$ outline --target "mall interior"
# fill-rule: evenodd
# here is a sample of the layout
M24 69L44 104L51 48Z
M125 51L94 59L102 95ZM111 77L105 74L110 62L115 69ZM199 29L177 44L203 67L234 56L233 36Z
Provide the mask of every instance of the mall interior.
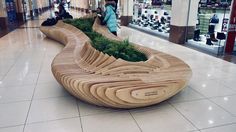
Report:
M0 0L0 132L141 132L236 132L236 22L236 0L107 0ZM110 33L108 22L102 23L97 11L100 7L106 17L109 13L109 6L116 19L117 36ZM50 26L41 26L45 21L57 19L56 13L61 5L74 18L61 20ZM141 53L147 59L137 62L132 62L127 59L132 56L138 58ZM116 45L116 51L105 50L113 44L123 44L123 49ZM99 43L104 46L107 41L107 44L103 50L95 47ZM93 24L86 28L82 26L88 26L91 20ZM124 50L130 50L126 54ZM118 53L124 56L119 57Z

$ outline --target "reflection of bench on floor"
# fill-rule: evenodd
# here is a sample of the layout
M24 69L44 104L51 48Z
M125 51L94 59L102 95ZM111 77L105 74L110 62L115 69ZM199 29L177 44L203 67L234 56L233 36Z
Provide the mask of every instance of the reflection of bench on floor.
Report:
M62 85L72 94L80 99L96 105L117 108L133 108L146 106L158 103L171 97L183 89L187 85L192 73L190 67L181 60L173 56L148 48L136 45L134 45L136 49L146 54L148 60L144 62L128 62L121 59L116 59L113 57L98 51L91 46L88 37L78 29L62 22L57 22L59 23L52 27L41 27L40 30L47 36L65 45L65 47L55 58L52 63L52 71L58 82ZM108 32L106 28L100 25L97 19L94 24L93 29L98 32L111 39L122 40Z

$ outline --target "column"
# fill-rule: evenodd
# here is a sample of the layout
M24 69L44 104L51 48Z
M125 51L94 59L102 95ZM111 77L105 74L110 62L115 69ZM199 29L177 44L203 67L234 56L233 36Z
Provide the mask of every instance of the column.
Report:
M97 10L95 9L99 6L97 6L97 1L95 0L90 0L90 4L89 2L90 6L91 11L92 10Z
M32 0L33 4L33 10L36 16L38 16L39 13L38 10L37 0Z
M87 0L79 0L78 3L79 10L80 8L82 12L83 10L83 12L86 11L84 12L88 11L89 5L89 1Z
M127 26L132 19L133 13L133 5L134 7L133 2L133 0L120 0L121 10L121 25L126 26Z
M193 34L195 29L197 17L198 10L198 6L199 0L173 0L172 3L171 19L170 32L169 41L175 43L180 44L184 44L187 38L189 39L193 37Z
M3 29L7 29L7 20L8 22L7 17L6 7L5 0L1 1L0 2L0 30Z
M225 53L230 54L233 52L235 42L236 34L236 1L234 0L233 0L231 6L231 10L230 21L229 25L227 38L226 43Z
M24 17L23 4L24 1L22 0L16 0L16 10L17 14L16 12L17 19L18 21L23 22L24 21Z
M76 0L76 4L74 5L76 5L76 9L80 11L81 9L79 5L80 4L79 0Z
M33 19L34 18L33 13L33 4L32 0L28 0L29 5L30 15L31 19Z

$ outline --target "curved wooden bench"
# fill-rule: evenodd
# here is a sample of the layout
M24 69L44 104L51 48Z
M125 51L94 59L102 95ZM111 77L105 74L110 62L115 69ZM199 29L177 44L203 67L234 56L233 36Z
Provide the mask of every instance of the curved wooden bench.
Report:
M129 62L121 59L117 59L101 52L95 49L91 46L89 38L82 32L78 29L62 22L57 22L59 23L52 27L40 27L40 30L47 36L65 45L65 47L55 58L52 63L52 71L58 82L62 85L73 95L80 99L96 105L117 108L131 108L142 107L159 103L171 97L183 89L187 84L192 74L190 67L181 60L173 56L145 47L133 44L137 50L146 54L148 60L144 62ZM106 27L100 25L97 18L93 26L93 30L113 40L121 41L121 39L108 32Z

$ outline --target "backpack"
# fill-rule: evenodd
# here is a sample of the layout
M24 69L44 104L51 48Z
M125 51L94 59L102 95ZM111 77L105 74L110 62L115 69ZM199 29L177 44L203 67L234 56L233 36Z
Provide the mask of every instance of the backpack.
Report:
M48 19L44 21L41 25L42 26L52 26L56 24L57 22L58 21L54 18L48 18Z

